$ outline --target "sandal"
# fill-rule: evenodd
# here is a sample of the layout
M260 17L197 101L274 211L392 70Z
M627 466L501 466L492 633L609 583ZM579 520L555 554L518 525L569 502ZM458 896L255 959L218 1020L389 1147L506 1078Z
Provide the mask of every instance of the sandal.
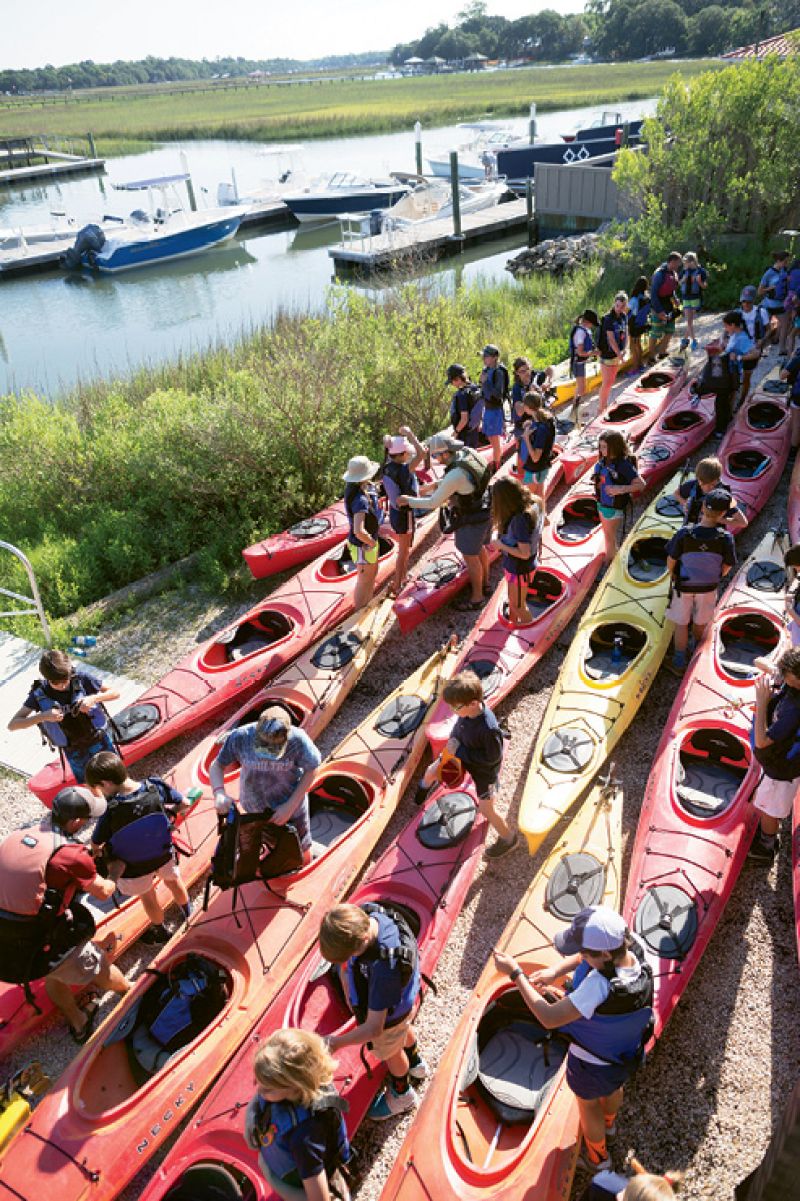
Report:
M460 602L454 606L457 612L474 612L484 608L485 601L483 599L476 601L464 601Z
M86 1022L83 1028L78 1032L70 1025L70 1033L72 1038L77 1045L82 1046L86 1044L94 1031L99 1015L99 1004L93 1002L85 1007L82 1011L86 1017Z

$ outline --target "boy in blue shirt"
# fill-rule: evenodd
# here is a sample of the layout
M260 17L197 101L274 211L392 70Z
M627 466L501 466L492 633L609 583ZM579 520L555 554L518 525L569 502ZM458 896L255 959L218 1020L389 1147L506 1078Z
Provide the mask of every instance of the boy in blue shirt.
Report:
M730 495L718 488L704 496L699 524L683 526L671 539L667 548L667 564L673 580L673 593L665 615L675 623L673 656L670 669L679 677L686 670L689 629L691 625L696 645L700 640L714 612L719 584L737 563L733 536L722 527L730 508Z
M500 361L500 349L495 345L487 343L482 352L484 366L481 373L480 382L484 405L484 409L481 428L492 448L494 471L498 470L502 461L502 439L505 432L505 402L509 389L509 374L507 368Z

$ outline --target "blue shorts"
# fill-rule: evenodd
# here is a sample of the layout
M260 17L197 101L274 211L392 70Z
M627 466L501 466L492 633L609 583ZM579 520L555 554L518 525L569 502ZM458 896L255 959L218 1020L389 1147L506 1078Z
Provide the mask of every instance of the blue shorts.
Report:
M616 509L614 506L610 506L598 503L597 508L601 517L607 521L616 521L623 517L625 511Z
M64 755L78 784L85 784L85 769L90 759L96 754L103 751L117 752L109 730L100 730L91 744L64 748Z
M586 369L587 365L586 361L578 361L576 360L573 366L573 377L576 379L584 379L586 375Z
M482 420L482 431L486 437L501 436L505 433L505 416L503 408L485 408Z
M576 1096L584 1100L593 1100L609 1096L626 1083L633 1074L637 1065L635 1060L628 1064L596 1064L590 1063L570 1053L567 1058L566 1080L569 1087Z
M530 484L534 482L540 485L546 483L549 472L549 467L539 470L530 469L526 467L523 472L523 483Z
M388 513L390 526L393 532L400 535L414 532L414 513L409 507L394 509L390 507Z
M454 531L454 538L455 546L462 556L477 556L489 539L491 521L488 512L484 520L476 523L461 526Z

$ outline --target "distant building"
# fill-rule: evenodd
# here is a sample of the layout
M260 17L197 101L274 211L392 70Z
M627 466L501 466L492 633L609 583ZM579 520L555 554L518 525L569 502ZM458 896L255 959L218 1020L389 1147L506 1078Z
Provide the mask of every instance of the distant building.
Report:
M721 56L724 60L760 59L770 56L777 56L783 58L797 54L800 50L800 30L793 30L731 51Z

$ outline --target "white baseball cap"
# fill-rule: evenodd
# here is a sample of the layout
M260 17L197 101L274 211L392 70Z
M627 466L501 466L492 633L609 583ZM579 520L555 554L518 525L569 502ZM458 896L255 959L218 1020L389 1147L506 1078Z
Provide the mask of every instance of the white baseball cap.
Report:
M628 929L627 924L622 916L608 906L596 906L584 909L573 918L571 925L568 929L557 934L554 939L554 947L562 954L568 956L585 951L596 952L606 952L619 949L623 945Z

